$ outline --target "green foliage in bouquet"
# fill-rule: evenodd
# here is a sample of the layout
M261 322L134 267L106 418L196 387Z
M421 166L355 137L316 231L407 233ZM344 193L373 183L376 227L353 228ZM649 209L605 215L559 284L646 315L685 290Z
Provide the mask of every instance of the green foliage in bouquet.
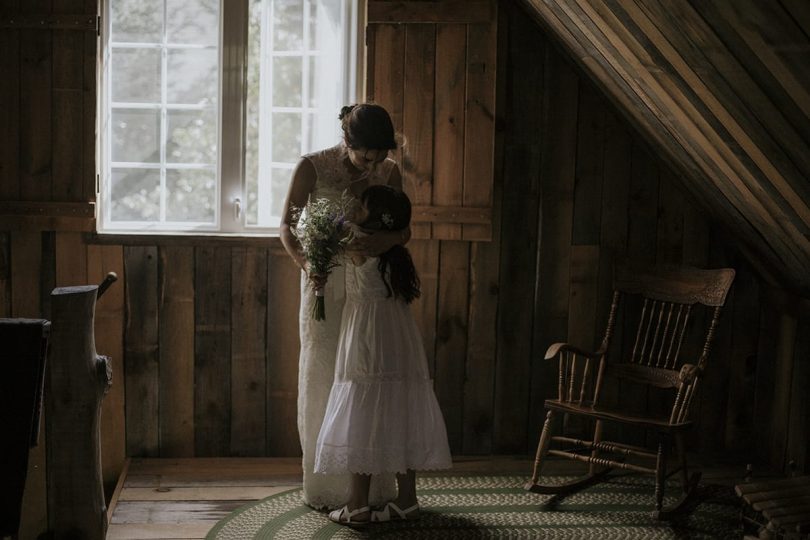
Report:
M345 246L351 239L350 229L346 218L353 200L345 192L338 200L334 201L324 198L310 199L303 209L299 208L294 209L292 232L301 245L303 257L307 261L311 275L328 276L334 268L340 265L339 257ZM313 285L314 292L316 297L312 315L315 320L325 320L325 309L324 292L322 288L317 288Z

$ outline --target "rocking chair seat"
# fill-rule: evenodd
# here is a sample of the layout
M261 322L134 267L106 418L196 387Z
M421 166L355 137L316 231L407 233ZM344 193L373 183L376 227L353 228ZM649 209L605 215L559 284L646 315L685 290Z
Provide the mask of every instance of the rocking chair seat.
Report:
M636 425L656 430L670 432L685 429L691 425L691 421L670 424L669 418L661 416L632 415L622 411L614 410L601 406L594 407L589 403L584 402L580 404L575 402L561 401L557 399L547 399L544 407L566 413L598 419Z

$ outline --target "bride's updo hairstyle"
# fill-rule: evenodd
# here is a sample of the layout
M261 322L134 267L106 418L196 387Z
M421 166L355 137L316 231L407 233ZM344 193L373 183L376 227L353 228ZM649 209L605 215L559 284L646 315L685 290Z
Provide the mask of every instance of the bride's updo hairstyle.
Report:
M342 106L339 117L347 146L353 149L361 148L379 150L392 150L397 148L394 126L389 114L383 107L370 103Z
M409 226L411 217L411 203L406 194L386 185L374 185L365 189L359 198L368 211L368 217L360 226L366 229L375 231L396 230L401 230ZM408 304L420 296L420 282L409 252L404 246L395 245L379 257L378 269L388 290L389 296L400 298Z

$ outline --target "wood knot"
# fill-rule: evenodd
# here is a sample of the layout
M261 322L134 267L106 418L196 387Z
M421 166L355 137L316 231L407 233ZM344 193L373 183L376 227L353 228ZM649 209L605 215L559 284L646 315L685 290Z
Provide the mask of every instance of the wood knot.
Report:
M96 367L97 381L101 388L102 393L106 394L112 385L112 366L109 358L105 356L96 356Z

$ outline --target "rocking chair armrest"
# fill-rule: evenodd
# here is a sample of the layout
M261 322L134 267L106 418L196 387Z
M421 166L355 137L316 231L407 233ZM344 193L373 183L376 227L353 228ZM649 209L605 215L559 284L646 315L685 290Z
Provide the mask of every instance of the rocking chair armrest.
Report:
M691 384L695 380L697 376L699 371L699 367L692 364L684 363L681 368L678 376L682 384Z
M606 351L602 348L601 348L595 352L590 352L567 343L558 342L551 345L547 350L544 359L548 360L552 359L561 352L570 352L583 357L597 359L603 356Z

